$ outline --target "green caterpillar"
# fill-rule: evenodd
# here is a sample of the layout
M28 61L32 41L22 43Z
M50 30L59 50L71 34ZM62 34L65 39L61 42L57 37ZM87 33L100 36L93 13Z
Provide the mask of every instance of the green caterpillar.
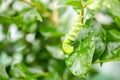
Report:
M71 44L71 42L75 41L75 40L78 35L78 33L83 25L81 22L81 15L79 14L77 14L75 22L72 27L71 29L65 37L65 39L64 39L62 47L65 53L69 54L73 52L74 50L74 48Z

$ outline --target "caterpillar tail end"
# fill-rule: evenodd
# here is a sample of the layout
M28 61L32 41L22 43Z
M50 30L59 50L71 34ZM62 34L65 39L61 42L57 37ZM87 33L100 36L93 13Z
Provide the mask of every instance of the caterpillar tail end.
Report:
M68 44L63 43L62 47L65 53L70 54L74 51L74 47Z

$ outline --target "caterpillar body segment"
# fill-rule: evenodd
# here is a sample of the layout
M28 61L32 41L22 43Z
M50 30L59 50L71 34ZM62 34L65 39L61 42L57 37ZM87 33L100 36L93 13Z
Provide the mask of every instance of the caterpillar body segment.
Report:
M65 53L69 54L73 52L74 50L74 48L71 44L71 42L74 42L78 35L78 33L83 25L82 23L81 25L81 16L78 14L76 19L75 22L72 27L68 33L67 35L66 33L65 39L64 39L62 47Z
M69 44L65 43L63 43L63 49L65 53L69 54L73 52L74 51L74 47Z

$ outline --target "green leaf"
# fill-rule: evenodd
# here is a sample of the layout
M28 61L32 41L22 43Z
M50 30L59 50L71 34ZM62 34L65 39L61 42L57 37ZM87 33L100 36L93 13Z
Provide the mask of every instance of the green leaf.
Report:
M77 8L81 9L82 7L82 3L81 5L80 1L70 1L65 4L68 5L75 7L76 8Z
M34 79L33 78L35 79L34 80L37 80L34 78L34 76L35 75L32 75L26 66L21 64L16 64L14 65L13 65L10 71L10 75L11 73L12 77L15 77L17 79L22 79L29 80L33 80Z
M35 19L40 20L38 21L42 22L42 18L39 13L36 9L32 9L28 11L27 11L24 16L24 20L28 22L29 21L33 21Z
M109 35L110 34L112 39L119 41L120 41L120 32L118 30L114 29L110 29L109 31Z
M95 1L93 0L89 0L84 4L87 6L93 3Z
M96 20L92 19L90 19L86 21L86 25L92 26L92 28L94 32L95 42L96 40L95 44L96 42L95 46L95 50L93 58L93 62L98 59L99 59L99 58L104 52L106 48L106 36L107 38L106 32L101 25L102 24L99 24Z
M111 0L105 0L103 4L105 5L103 6L106 6L109 12L113 15L119 18L120 18L120 13L119 15L120 11L120 1L118 0L113 0L115 1Z
M80 34L82 34L78 37L78 41L75 41L77 42L73 45L75 45L75 49L73 53L69 54L66 54L65 57L66 63L71 72L76 76L83 77L85 77L90 68L94 52L95 48L95 41L93 39L93 33L88 31L90 30L90 28L86 29L88 28L83 28L83 32L82 30Z
M2 0L0 0L0 7L2 3Z
M22 67L18 65L14 65L11 69L11 71L10 71L12 76L16 78L25 77L26 77L26 76L22 69L19 67Z
M46 77L45 76L43 80L61 80L61 78L57 72L50 72Z
M82 7L82 3L78 0L59 0L58 4L63 5L67 5L72 6L76 8L81 9Z
M100 10L102 6L103 1L101 0L88 0L85 4L87 8L88 8L94 11L98 12L98 10Z
M7 24L5 23L9 24L14 23L18 25L21 25L23 22L23 18L21 16L13 17L0 16L0 23L4 23Z
M63 80L80 80L80 78L79 77L73 76L73 75L67 67L64 71L63 76Z
M118 27L120 28L120 18L116 17L113 17L114 20Z
M110 42L107 44L107 48L105 52L101 58L101 60L111 60L109 61L115 60L119 58L120 61L120 53L119 55L120 51L120 42Z
M8 78L9 78L7 73L5 69L1 64L0 66L0 80L8 80Z
M66 66L64 60L51 59L50 58L48 68L49 72L54 72L52 73L56 72L59 73L60 76L62 76L65 68L66 68ZM57 66L60 65L62 66Z
M40 31L43 36L48 37L61 37L63 34L59 32L58 32L56 28L52 26L53 27L47 27L43 26L45 27L41 27Z
M104 5L107 9L107 10L110 14L114 21L120 29L120 13L119 15L120 11L119 8L120 10L120 1L118 0L113 0L115 1L111 0L105 0L103 4L104 4Z
M41 7L43 8L41 9L46 9L46 7L42 2L34 0L34 1L31 2L34 3L36 6Z
M114 54L116 54L115 58L119 56L120 58L120 53L119 55L120 51L120 46L118 47L111 52Z
M61 48L60 48L56 46L51 46L47 45L46 48L50 53L52 56L53 57L57 59L64 59L64 54Z

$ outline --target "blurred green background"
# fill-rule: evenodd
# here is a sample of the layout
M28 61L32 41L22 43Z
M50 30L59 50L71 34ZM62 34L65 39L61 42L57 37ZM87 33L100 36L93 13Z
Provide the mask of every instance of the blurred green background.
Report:
M62 7L57 4L57 0L0 0L0 80L81 80L80 78L76 77L70 72L66 66L64 59L64 54L61 47L63 39L65 35L66 34L73 23L74 19L74 11L72 7ZM102 64L102 66L99 64L95 64L92 66L90 71L87 77L87 80L120 80L120 62L107 62ZM117 25L113 23L113 18L109 15L105 9L98 5L97 7L94 3L94 7L96 6L99 11L93 9L93 10L95 14L94 16L98 22L102 24L107 28L108 25L115 26ZM92 15L90 15L86 17L90 17ZM92 5L91 8L93 8ZM98 26L100 25L95 25Z

